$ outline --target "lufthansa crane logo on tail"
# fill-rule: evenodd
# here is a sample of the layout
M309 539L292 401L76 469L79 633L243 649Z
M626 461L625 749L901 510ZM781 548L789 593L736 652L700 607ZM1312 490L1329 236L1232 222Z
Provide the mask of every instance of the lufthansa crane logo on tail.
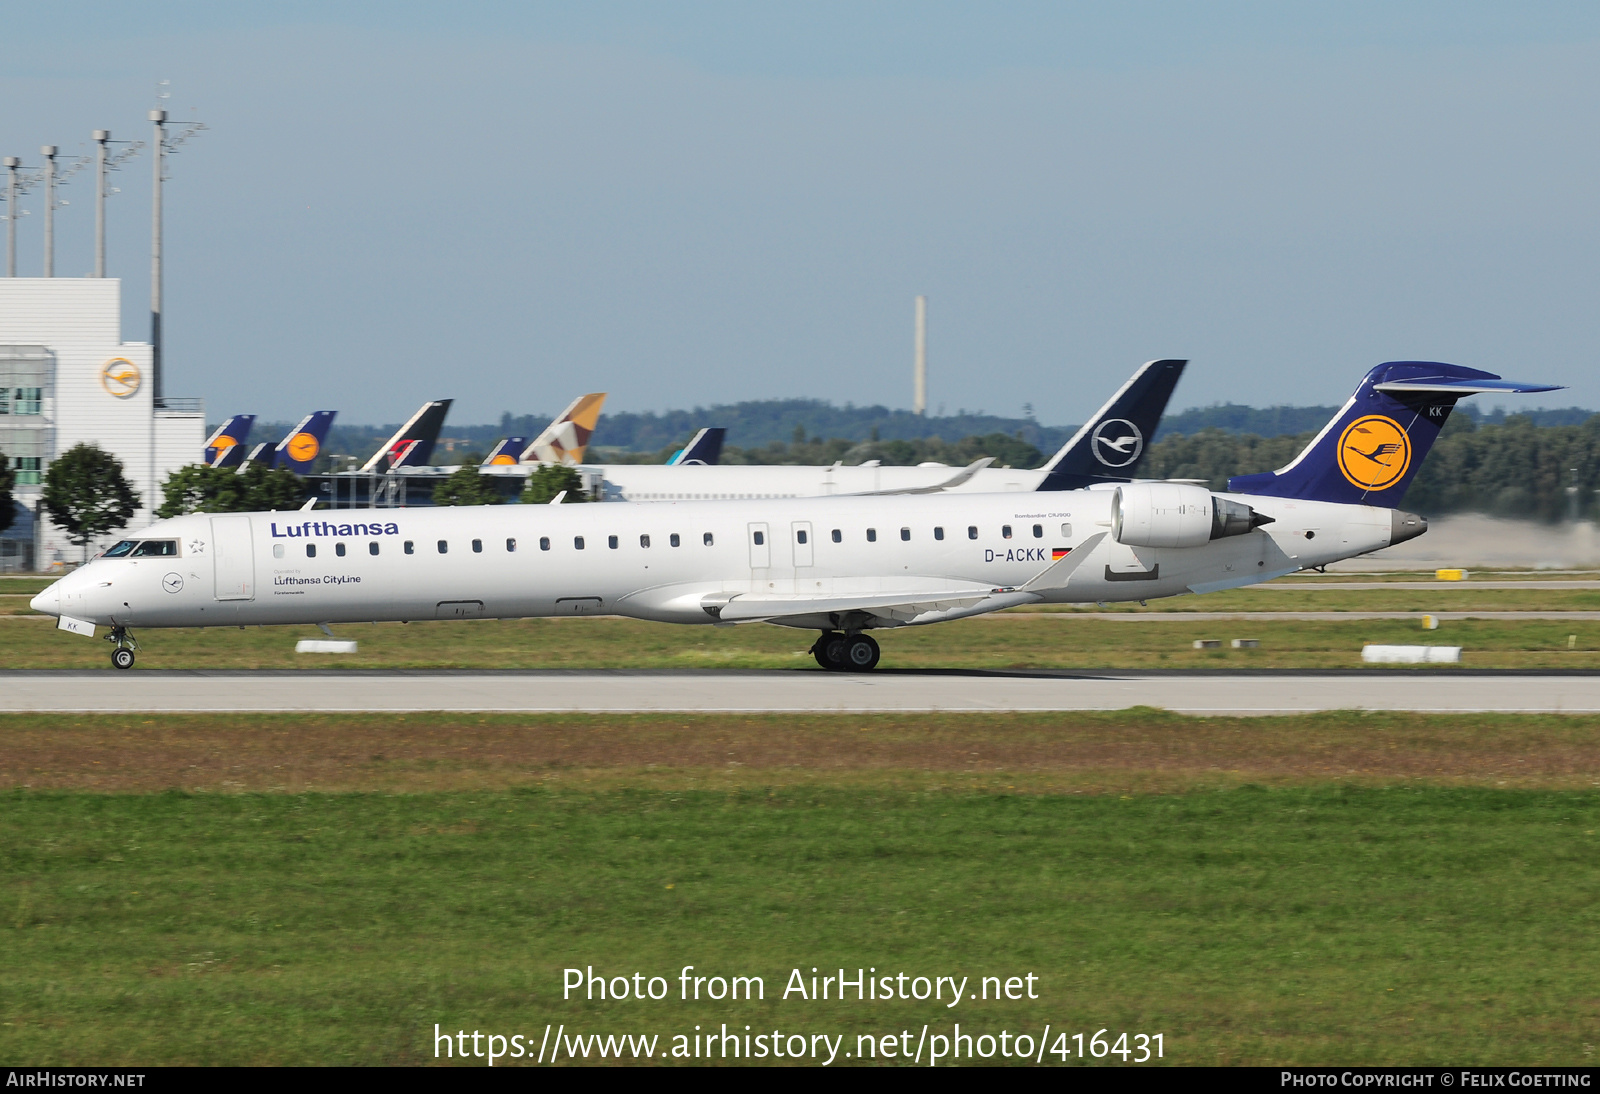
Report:
M1409 436L1399 424L1387 416L1370 415L1358 419L1349 425L1340 436L1337 454L1338 466L1348 481L1365 490L1385 490L1403 478L1409 468L1412 452Z
M1143 434L1136 425L1125 419L1108 419L1097 427L1091 437L1091 450L1095 458L1104 465L1111 468L1122 468L1133 464L1142 453L1144 442Z
M305 463L315 458L321 449L317 437L308 432L299 432L290 439L286 447L287 454L296 462Z
M129 360L120 357L107 360L100 371L101 382L106 391L117 398L127 398L133 396L139 389L141 382L141 374L138 368Z

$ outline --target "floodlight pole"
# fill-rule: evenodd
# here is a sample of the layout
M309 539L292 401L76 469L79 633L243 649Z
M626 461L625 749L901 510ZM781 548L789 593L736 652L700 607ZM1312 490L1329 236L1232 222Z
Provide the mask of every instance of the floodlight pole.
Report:
M927 320L927 297L919 294L915 299L914 362L914 380L913 413L920 416L925 415L927 400L926 348Z
M40 150L45 160L44 172L46 193L44 239L44 260L43 277L50 278L54 277L54 222L56 179L56 156L59 149L55 145L43 145Z
M96 213L95 228L96 232L94 278L105 278L105 207L109 130L95 130L92 135L97 145L96 170Z
M20 166L20 158L13 156L6 156L2 162L8 171L7 198L7 266L6 277L11 278L16 277L16 229L18 185L17 173Z
M162 186L164 172L166 111L161 108L149 111L148 118L154 125L152 245L151 305L152 389L155 406L160 407L162 399Z

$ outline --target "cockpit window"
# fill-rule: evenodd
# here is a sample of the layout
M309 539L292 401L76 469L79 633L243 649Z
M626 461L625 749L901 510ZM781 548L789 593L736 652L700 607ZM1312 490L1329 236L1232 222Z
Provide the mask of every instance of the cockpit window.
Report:
M131 553L131 557L174 556L178 554L176 541L168 540L149 540L138 542Z
M128 540L124 540L116 543L104 553L103 557L112 558L126 556L136 545L136 541Z

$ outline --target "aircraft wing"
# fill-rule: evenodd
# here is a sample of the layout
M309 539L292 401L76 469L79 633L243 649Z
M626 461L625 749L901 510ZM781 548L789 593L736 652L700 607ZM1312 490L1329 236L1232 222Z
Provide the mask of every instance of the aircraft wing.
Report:
M904 621L929 612L973 606L1004 591L991 587L971 585L954 585L940 588L931 587L921 590L900 590L888 593L832 595L746 594L709 594L700 602L707 613L722 622L772 621L787 618L859 612ZM1008 601L995 606L1010 606Z
M926 486L859 492L848 496L872 496L918 494L931 494L954 488L966 483L979 471L996 461L994 457L984 457L963 468L950 478L935 484ZM843 493L833 496L847 496Z
M931 613L976 614L1036 601L1042 593L1065 587L1073 573L1108 534L1103 532L1089 538L1021 586L1005 587L958 584L894 590L887 592L833 595L761 593L740 594L714 593L701 598L701 608L721 622L779 621L860 612L891 621L908 622Z

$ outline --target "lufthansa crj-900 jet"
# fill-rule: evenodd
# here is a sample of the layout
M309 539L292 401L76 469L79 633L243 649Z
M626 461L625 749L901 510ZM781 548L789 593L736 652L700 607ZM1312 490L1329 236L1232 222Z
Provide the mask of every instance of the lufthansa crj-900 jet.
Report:
M619 505L536 505L188 516L158 522L48 587L31 604L77 634L109 626L115 666L132 666L131 628L294 624L607 613L666 622L707 625L759 621L818 631L812 654L827 669L863 671L876 667L880 650L870 631L951 620L1024 604L1138 600L1235 588L1379 549L1422 534L1426 522L1396 508L1457 400L1469 394L1552 390L1449 364L1393 361L1374 368L1339 412L1294 461L1278 471L1234 478L1225 493L1173 482L1130 483L1056 492L898 494Z

